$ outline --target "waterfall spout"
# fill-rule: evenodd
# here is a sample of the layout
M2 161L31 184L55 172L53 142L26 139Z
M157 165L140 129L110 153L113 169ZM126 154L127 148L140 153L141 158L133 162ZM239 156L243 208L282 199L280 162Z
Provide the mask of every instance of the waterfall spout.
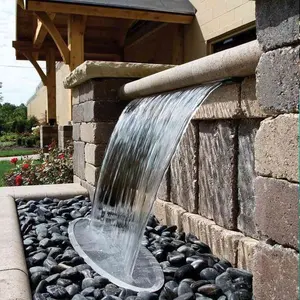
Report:
M93 204L91 217L73 221L69 229L69 234L72 244L77 251L94 270L120 286L137 291L156 291L163 285L164 277L159 264L148 250L141 245L145 228L153 206L160 183L169 165L178 144L194 112L210 93L220 86L219 82L143 98L132 101L122 113L111 137L102 166Z

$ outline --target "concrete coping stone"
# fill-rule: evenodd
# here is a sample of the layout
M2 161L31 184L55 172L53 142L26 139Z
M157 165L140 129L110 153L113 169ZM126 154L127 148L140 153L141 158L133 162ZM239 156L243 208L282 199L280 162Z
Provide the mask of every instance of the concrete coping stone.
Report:
M121 87L119 93L121 99L128 100L151 95L187 87L213 81L221 80L226 78L235 77L245 77L255 74L255 70L262 52L256 39L255 40L230 49L219 52L172 68L128 83Z
M76 68L65 78L64 83L64 87L68 89L73 88L91 79L100 78L139 78L151 75L158 72L174 67L174 65L162 64L132 63L134 62L121 62L99 61L86 61Z
M63 199L67 199L79 195L88 196L87 190L78 183L71 183L67 184L63 184L43 185L21 186L17 187L6 187L0 188L0 197L7 197L9 196L15 199L21 198L31 200L43 199L43 198L47 197Z

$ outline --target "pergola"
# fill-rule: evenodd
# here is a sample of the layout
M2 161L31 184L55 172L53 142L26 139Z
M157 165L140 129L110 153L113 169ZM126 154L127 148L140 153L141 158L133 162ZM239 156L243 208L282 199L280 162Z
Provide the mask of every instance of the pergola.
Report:
M123 61L123 57L125 40L148 34L164 24L168 23L187 24L191 23L195 14L195 10L188 0L64 0L46 0L42 1L30 0L17 0L17 28L16 41L13 42L13 46L16 50L16 60L29 60L37 71L43 83L47 88L48 100L47 119L50 124L56 123L56 74L55 61L62 61L69 66L71 71L86 60ZM46 61L46 74L42 71L36 60Z

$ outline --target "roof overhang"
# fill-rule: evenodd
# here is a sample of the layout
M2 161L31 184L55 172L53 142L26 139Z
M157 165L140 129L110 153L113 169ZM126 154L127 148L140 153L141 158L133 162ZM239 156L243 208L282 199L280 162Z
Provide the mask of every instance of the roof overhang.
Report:
M124 0L111 0L108 2L104 0L80 0L76 1L72 0L46 0L42 1L32 0L25 0L25 9L29 11L39 11L57 13L78 14L83 15L103 17L122 18L126 19L143 20L161 22L173 23L190 24L192 21L196 12L195 8L190 3L188 0L177 1L173 0L165 1L169 5L163 4L164 0L158 1L153 1L149 5L150 1L134 0L132 6L128 0L125 5Z
M65 44L68 45L68 23L71 15L82 16L86 20L84 36L84 60L102 60L121 61L125 39L131 37L132 29L136 30L133 26L137 21L146 22L148 26L143 26L150 32L155 29L164 24L172 23L179 24L188 24L192 22L195 14L195 10L188 0L162 0L158 1L132 0L126 1L127 5L130 2L135 4L124 6L124 0L45 0L41 1L35 0L17 0L17 13L16 40L13 45L16 50L16 58L19 60L25 60L24 51L33 53L35 58L39 60L46 60L47 49L51 47L56 49L55 57L57 61L62 61L62 56L46 29L42 25L37 16L39 14L47 14L47 18L49 17L56 28ZM177 4L171 8L170 3Z

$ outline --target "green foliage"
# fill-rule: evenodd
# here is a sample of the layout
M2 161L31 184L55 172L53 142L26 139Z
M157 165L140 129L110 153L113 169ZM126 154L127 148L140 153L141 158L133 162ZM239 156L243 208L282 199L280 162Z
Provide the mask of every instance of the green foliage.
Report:
M30 147L34 147L38 145L39 141L39 137L35 135L20 135L16 138L16 142L18 146Z
M18 106L8 103L1 104L0 102L0 132L11 132L18 133L31 132L31 128L37 125L38 125L38 121L35 117L31 117L27 120L27 107L23 104L22 104Z
M40 153L40 163L35 164L33 160L29 159L25 161L21 164L18 164L16 159L12 159L11 163L14 164L14 168L9 172L5 176L5 181L6 185L10 186L21 185L35 185L48 184L69 183L73 182L73 165L72 161L73 147L72 145L67 146L64 151L59 150L53 142L49 147L49 154Z
M18 136L18 134L14 133L5 133L1 136L0 137L0 142L13 142L17 140Z

